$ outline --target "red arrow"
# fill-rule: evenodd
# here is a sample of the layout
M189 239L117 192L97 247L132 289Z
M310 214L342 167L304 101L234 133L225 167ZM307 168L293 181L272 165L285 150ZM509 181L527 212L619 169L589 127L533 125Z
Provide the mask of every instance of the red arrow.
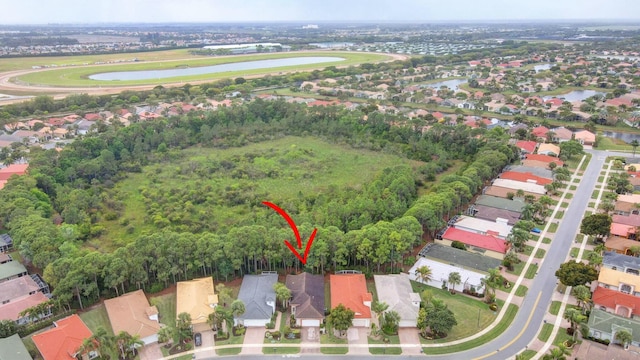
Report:
M264 201L263 204L271 208L280 214L289 224L293 231L297 241L298 249L302 250L302 241L297 227L295 223L289 215L282 209L276 205L270 202ZM292 246L288 240L284 240L285 244L289 249L302 263L306 265L306 262L310 248L317 232L317 228L314 228L304 251L304 256L301 256L297 250Z

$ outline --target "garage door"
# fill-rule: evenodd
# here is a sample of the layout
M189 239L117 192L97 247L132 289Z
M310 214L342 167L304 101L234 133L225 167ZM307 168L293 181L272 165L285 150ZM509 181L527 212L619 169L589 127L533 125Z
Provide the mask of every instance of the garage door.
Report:
M370 319L354 319L353 322L353 326L356 327L369 327L370 323Z
M248 327L252 327L265 326L268 321L269 320L261 320L245 319L244 322L244 326Z
M320 325L320 320L314 319L302 319L301 321L301 325L305 327L319 327Z

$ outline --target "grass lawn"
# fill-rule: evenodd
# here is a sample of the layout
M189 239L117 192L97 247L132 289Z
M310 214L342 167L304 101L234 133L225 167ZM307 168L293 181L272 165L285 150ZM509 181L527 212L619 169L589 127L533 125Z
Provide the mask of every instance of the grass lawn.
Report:
M519 285L515 293L516 296L519 296L523 297L527 293L528 289L527 287L523 285Z
M595 202L589 202L588 205L589 208L594 208L595 206Z
M572 247L570 251L570 255L572 258L576 258L578 255L580 249L575 247Z
M549 309L549 313L553 315L558 315L559 310L561 306L561 302L559 301L553 301L550 306Z
M370 347L369 350L371 354L376 355L399 355L402 353L402 349L399 347ZM398 335L386 335L382 334L379 339L375 339L368 336L368 344L384 344L386 343L381 339L385 338L389 339L388 344L400 344L399 337Z
M150 301L151 305L157 306L159 313L159 319L161 323L171 326L175 324L176 320L176 293L171 293L173 294L169 294L153 297Z
M556 214L554 218L557 219L562 219L564 215L564 211L560 211L556 212Z
M100 327L104 328L109 334L114 335L107 313L105 306L102 304L95 308L86 312L79 314L80 317L90 330L95 333Z
M373 301L378 301L377 291L376 288L375 283L373 279L367 279L366 282L367 291L372 294Z
M536 251L535 258L540 259L544 257L546 252L544 249L540 249L540 248Z
M527 270L525 277L527 279L532 279L534 278L537 271L538 271L538 267L537 265L532 263Z
M538 339L541 341L546 342L549 338L554 327L552 324L546 323L544 323L542 328L539 334L538 335Z
M572 199L574 195L572 193L568 193L565 195L565 199ZM571 190L575 190L577 187L575 186L571 186Z
M525 350L524 352L520 353L522 355L521 360L528 360L534 357L537 353L536 351L532 350Z
M338 338L334 336L331 336L327 334L322 334L320 337L320 344L348 344L347 339ZM343 347L321 347L320 349L322 354L346 354L348 351L348 346Z
M525 265L525 263L524 261L520 261L520 262L514 265L514 267L513 271L510 271L509 269L505 270L509 273L516 275L520 275Z
M239 336L235 336L231 335L228 340L220 341L216 341L215 344L216 346L229 345L241 345L238 347L234 347L222 349L216 349L216 354L221 356L224 355L237 355L241 352L244 339L244 335Z
M549 238L545 237L544 239L543 237L543 244L549 244L553 241Z
M426 289L434 296L444 301L448 308L453 312L458 323L451 331L446 338L435 340L426 340L421 338L424 343L441 343L455 340L473 335L493 322L496 316L493 311L489 310L488 304L484 303L481 299L477 300L466 296L462 294L456 294L452 295L449 291L424 285L417 282L412 281L412 287L415 292L420 293ZM497 303L502 306L501 302Z
M561 206L563 208L567 208L569 204L568 202L563 202Z
M531 255L533 251L534 247L529 245L526 245L524 251L522 253L526 255L531 256Z
M13 260L21 263L24 264L24 260L20 253L16 250L17 251L10 252L9 254L12 258Z
M555 221L554 223L551 223L548 229L549 232L554 233L557 231L558 225Z
M569 340L573 340L573 337L567 334L567 328L565 327L560 327L554 340L553 343L556 346L564 342ZM580 330L575 330L578 331Z
M163 84L173 82L183 82L237 77L286 71L321 69L331 66L342 66L355 65L365 62L375 62L389 60L388 56L380 54L341 52L288 52L286 53L254 54L246 56L220 57L193 57L188 59L170 60L159 62L131 62L114 65L88 66L82 67L66 67L29 73L19 77L21 81L32 84L43 84L57 86L83 86L88 87L157 84ZM320 63L299 65L279 66L280 67L229 71L197 75L191 75L160 79L140 80L103 81L89 79L90 75L100 73L130 71L161 70L185 67L199 67L240 62L302 57L315 57L338 57L343 59Z
M510 304L502 320L493 328L487 333L477 338L461 344L441 347L424 347L423 350L426 355L433 354L433 355L444 354L459 352L473 348L482 345L495 338L509 327L519 308L515 304Z
M599 192L599 190L594 190L592 194L591 199L597 199Z
M262 350L263 354L298 354L300 351L300 347L275 347L263 346Z

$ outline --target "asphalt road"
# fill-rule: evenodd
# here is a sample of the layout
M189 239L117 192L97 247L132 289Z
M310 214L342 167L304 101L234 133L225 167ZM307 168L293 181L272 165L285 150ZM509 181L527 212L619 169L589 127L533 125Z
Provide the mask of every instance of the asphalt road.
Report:
M438 355L431 355L427 353L419 357L426 357L432 359L458 359L462 360L479 359L504 360L514 356L535 339L552 298L558 281L554 273L566 259L579 228L584 213L596 184L597 179L607 157L615 154L610 152L588 150L593 156L562 220L559 221L559 225L549 250L538 264L540 266L538 274L533 280L518 312L509 328L494 340L475 348L454 354ZM280 355L276 356L261 355L257 356L242 356L241 359L267 359L272 360L290 357L297 357L301 355ZM304 355L304 359L328 359L330 355ZM370 359L372 356L347 356L351 359ZM407 359L416 357L399 355L388 358L399 359Z

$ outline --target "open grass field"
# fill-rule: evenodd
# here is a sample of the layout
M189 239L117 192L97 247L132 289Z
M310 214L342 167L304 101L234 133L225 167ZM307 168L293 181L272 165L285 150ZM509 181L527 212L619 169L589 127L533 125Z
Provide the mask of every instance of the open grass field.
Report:
M442 339L428 341L423 339L423 343L427 344L440 343L452 341L470 336L478 332L488 326L496 318L497 314L490 310L488 305L480 300L476 300L461 294L452 295L449 291L436 288L412 281L412 287L414 291L420 293L424 290L428 290L432 295L443 300L447 304L449 309L453 312L458 323L451 331L446 338Z
M418 166L420 162L411 161L392 155L331 144L312 138L286 137L281 139L254 144L242 148L218 149L196 147L183 150L177 160L145 167L141 173L131 174L129 178L117 184L117 191L125 208L120 220L105 221L101 222L106 231L102 239L90 245L108 250L114 246L120 246L147 232L157 229L148 218L144 194L145 189L165 194L192 189L202 192L203 187L212 187L208 193L222 195L232 187L260 194L260 198L276 203L284 203L290 198L326 192L330 189L359 188L370 181L385 168L403 164ZM202 177L193 174L184 174L180 169L187 164L202 167L212 163L253 156L253 166L266 166L277 171L280 175L262 178L257 181L229 176L217 176L215 172ZM207 208L203 205L194 205L194 215L203 210L212 211L217 223L223 226L230 226L252 216L244 203L229 208L221 204Z
M181 58L174 53L168 52L167 57L154 60L100 65L70 66L31 72L18 77L17 82L22 83L65 87L76 86L86 87L143 85L154 84L163 84L179 82L188 82L250 76L285 71L319 69L331 66L343 66L356 65L368 62L377 62L391 60L389 56L379 54L346 52L328 52L296 52L261 54L256 54L241 56L210 57L194 56L187 53ZM175 69L188 67L190 68L250 61L299 57L316 57L318 56L327 56L345 58L341 61L260 69L231 71L216 73L147 80L115 81L104 81L92 80L88 78L92 74L112 72ZM75 58L67 60L77 64L85 64ZM128 58L136 57L134 53L120 56Z
M91 331L95 333L100 327L104 328L108 334L114 335L107 313L105 306L102 304L93 309L80 314L79 316Z
M162 295L151 298L150 303L158 308L160 322L166 325L174 325L176 320L176 292L169 293L171 294Z

